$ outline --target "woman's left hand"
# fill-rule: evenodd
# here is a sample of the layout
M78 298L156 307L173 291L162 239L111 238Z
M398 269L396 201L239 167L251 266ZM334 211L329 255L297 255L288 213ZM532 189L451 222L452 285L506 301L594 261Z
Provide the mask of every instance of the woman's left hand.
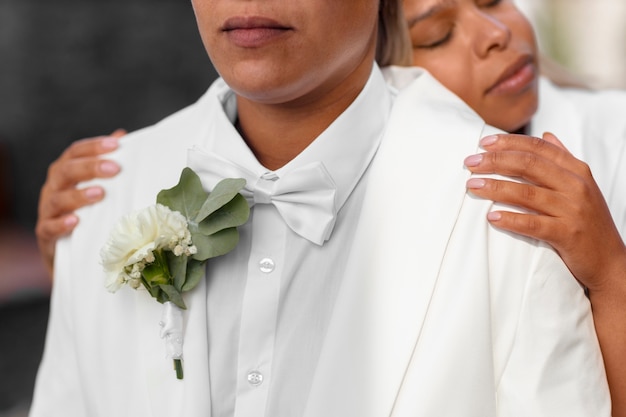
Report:
M626 248L615 225L603 196L593 177L588 165L574 157L553 134L545 133L542 139L520 135L504 134L483 138L481 145L487 152L466 158L465 164L470 171L477 174L495 173L525 180L521 183L511 181L472 177L467 184L469 191L479 197L524 208L532 213L517 213L506 211L496 211L489 213L488 220L496 227L547 242L555 248L575 277L591 291L610 291L616 271L622 271L626 254Z

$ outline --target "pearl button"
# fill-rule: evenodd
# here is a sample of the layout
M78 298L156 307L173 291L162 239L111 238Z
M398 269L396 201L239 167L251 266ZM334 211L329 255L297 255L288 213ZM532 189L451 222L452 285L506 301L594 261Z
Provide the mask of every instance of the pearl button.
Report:
M275 264L273 260L269 258L263 258L259 263L259 267L261 272L266 273L271 273L275 268Z
M259 386L263 381L263 376L260 372L256 371L252 371L248 373L247 378L248 381L250 385L255 386Z

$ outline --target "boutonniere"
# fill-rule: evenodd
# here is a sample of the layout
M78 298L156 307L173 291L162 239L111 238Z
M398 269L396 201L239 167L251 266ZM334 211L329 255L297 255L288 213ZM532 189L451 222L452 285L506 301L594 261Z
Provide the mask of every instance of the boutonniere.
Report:
M204 276L205 264L208 259L225 254L234 249L239 239L237 227L245 223L249 216L249 205L239 192L245 185L245 179L225 179L218 183L210 194L205 191L197 174L188 167L182 171L179 183L171 189L162 190L157 196L156 204L124 216L115 226L101 252L102 264L106 273L106 288L113 293L126 284L135 289L144 287L151 296L164 305L163 315L160 322L161 336L165 340L167 355L173 359L177 378L183 379L182 357L183 337L183 312L186 308L182 293L192 290Z

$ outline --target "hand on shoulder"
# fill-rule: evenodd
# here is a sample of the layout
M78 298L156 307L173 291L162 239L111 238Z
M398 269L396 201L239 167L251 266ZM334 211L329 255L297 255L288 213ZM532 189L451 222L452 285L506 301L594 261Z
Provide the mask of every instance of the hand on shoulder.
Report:
M39 249L45 264L51 276L56 242L59 238L72 232L78 223L78 218L74 212L81 207L101 201L104 197L104 190L100 186L95 186L79 189L78 184L82 182L97 178L109 178L115 176L121 168L114 162L100 157L118 148L118 140L126 134L126 130L118 129L110 135L90 138L79 140L71 144L49 167L46 180L40 192L38 208L38 217L35 230Z

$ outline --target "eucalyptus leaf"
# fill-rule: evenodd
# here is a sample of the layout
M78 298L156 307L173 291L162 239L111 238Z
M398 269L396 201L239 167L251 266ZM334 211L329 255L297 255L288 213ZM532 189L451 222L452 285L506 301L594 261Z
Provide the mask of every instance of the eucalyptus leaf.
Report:
M179 291L182 291L182 288L186 280L185 276L187 272L187 264L188 258L186 255L176 256L173 252L169 251L167 253L167 257L174 287Z
M199 223L215 211L229 202L244 188L246 181L240 178L238 179L228 178L220 181L215 187L203 203L195 219L195 222Z
M167 206L172 210L182 213L188 220L193 219L197 216L200 209L207 199L208 194L203 188L200 180L197 174L189 168L184 168L178 184L172 188L160 191L157 197L157 203Z
M169 302L170 301L182 309L186 309L186 306L183 300L182 295L174 286L170 285L160 285L160 287L167 296Z
M243 196L239 194L236 194L233 199L223 206L219 208L197 225L197 231L205 235L211 235L221 230L242 225L249 219L250 209L247 202Z
M199 251L192 258L201 261L228 253L230 251L235 248L239 240L239 234L236 228L227 228L208 236L201 234L192 234L192 240Z
M155 295L152 296L158 301L158 302L162 304L170 300L169 299L169 298L163 291L159 286L155 286L154 289L155 291L156 289Z
M191 290L204 278L206 261L199 261L194 259L190 259L187 263L187 277L182 287L182 291L185 292Z

